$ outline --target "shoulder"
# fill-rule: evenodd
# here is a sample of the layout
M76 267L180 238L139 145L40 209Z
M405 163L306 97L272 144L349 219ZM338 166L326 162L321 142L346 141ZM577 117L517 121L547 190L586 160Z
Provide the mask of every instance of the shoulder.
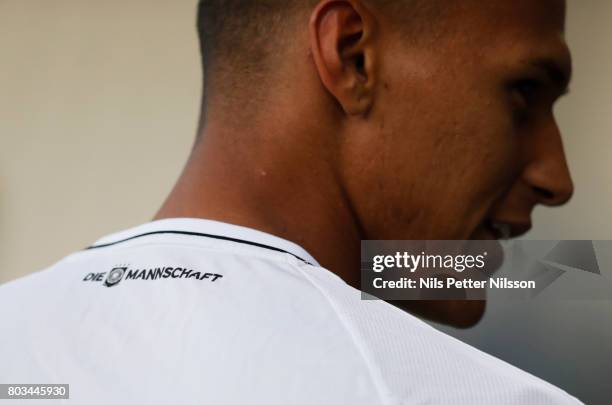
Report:
M244 392L270 393L271 403L379 403L380 397L361 355L334 311L318 289L305 277L298 260L288 255L254 255L243 252L197 250L198 255L191 255L193 247L177 246L162 249L149 246L145 255L128 248L120 253L81 253L46 270L10 283L0 288L0 312L12 326L1 339L0 356L6 360L6 368L0 371L0 379L9 369L12 377L23 381L49 379L47 372L71 381L79 378L73 364L87 362L97 366L89 372L96 374L98 369L114 370L112 374L101 377L108 383L135 375L150 379L161 379L171 371L185 379L185 384L195 375L211 384L229 389L201 393L201 399L223 394L223 399L217 398L205 402L243 403ZM146 276L127 279L127 270L121 281L108 288L103 281L85 280L90 273L104 273L120 263L132 270L145 271ZM25 355L34 351L40 361L51 362L60 352L63 360L52 369L38 370L34 361L23 361ZM223 278L215 282L182 276L184 269L223 274ZM183 268L165 279L154 271L159 264ZM231 383L241 378L242 390L231 389ZM179 372L170 366L180 359L181 365ZM124 343L108 347L109 338ZM109 359L122 359L120 368ZM179 341L180 345L167 343Z
M342 319L354 340L373 369L372 373L389 395L401 401L437 403L504 404L576 404L581 403L560 389L536 377L441 332L417 318L381 300L369 300L359 291L347 285L326 270L312 268L307 276L318 286Z
M78 334L76 325L91 322L91 328L99 327L98 319L120 319L120 315L140 316L139 308L146 304L147 314L168 313L171 301L183 313L187 307L198 311L198 334L219 331L218 325L232 325L232 331L241 336L251 336L239 346L241 354L267 364L270 358L282 359L292 366L293 372L283 371L277 378L299 378L306 374L321 377L308 380L313 387L324 387L333 380L348 387L359 381L390 402L428 403L513 404L579 403L561 390L533 376L442 333L418 319L382 301L363 299L361 292L351 287L330 271L306 264L288 255L256 254L251 251L211 250L182 245L166 247L148 245L145 252L140 249L82 253L70 256L47 269L0 287L0 315L12 321L14 344L26 347L29 340L35 345L37 330L30 325L46 325L51 314L61 327L48 328L49 333L56 333L59 346L68 333ZM89 273L106 273L120 261L140 269L156 269L159 263L170 266L220 273L224 276L218 284L201 281L196 278L147 278L126 279L111 288L104 287L103 282L85 281ZM169 303L154 299L162 294ZM319 369L322 360L326 366L326 373ZM88 317L78 316L86 308ZM271 352L262 351L262 347L269 348Z

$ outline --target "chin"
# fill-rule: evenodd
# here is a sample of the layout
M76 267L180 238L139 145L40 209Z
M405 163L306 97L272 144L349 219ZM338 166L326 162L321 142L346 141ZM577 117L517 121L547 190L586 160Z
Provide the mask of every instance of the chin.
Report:
M422 300L420 301L390 301L391 304L422 318L439 323L462 329L473 327L481 320L485 312L486 304L486 300Z

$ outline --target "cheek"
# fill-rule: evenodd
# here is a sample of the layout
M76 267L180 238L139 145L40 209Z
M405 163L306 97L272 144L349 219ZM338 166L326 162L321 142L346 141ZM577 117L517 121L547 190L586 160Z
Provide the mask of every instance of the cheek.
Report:
M417 109L417 114L401 115L399 110L393 111L399 117L395 120L388 119L384 138L388 141L384 144L386 169L391 178L386 180L388 215L394 215L396 221L400 219L413 230L423 235L437 235L453 233L458 234L460 228L480 221L495 199L499 197L511 183L513 166L516 162L518 139L508 118L501 109L489 104L478 103L476 99L469 103L454 104L448 102ZM461 100L471 100L464 96Z

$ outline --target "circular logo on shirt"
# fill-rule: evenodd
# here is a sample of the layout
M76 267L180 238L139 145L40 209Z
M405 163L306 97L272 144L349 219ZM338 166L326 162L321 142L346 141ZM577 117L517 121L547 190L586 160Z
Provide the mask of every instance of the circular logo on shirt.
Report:
M122 279L127 268L125 267L118 267L114 268L109 272L104 284L107 287L111 287L117 285Z

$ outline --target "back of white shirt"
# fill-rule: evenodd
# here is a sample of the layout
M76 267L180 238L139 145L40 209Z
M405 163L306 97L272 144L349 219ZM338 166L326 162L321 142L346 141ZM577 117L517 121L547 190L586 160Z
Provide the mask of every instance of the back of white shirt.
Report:
M383 404L575 404L579 402L556 387L443 334L419 320L382 301L363 301L359 292L319 265L306 251L291 242L254 230L213 221L190 219L159 220L101 239L91 249L71 255L48 269L0 287L0 383L70 384L70 404L79 404Z

